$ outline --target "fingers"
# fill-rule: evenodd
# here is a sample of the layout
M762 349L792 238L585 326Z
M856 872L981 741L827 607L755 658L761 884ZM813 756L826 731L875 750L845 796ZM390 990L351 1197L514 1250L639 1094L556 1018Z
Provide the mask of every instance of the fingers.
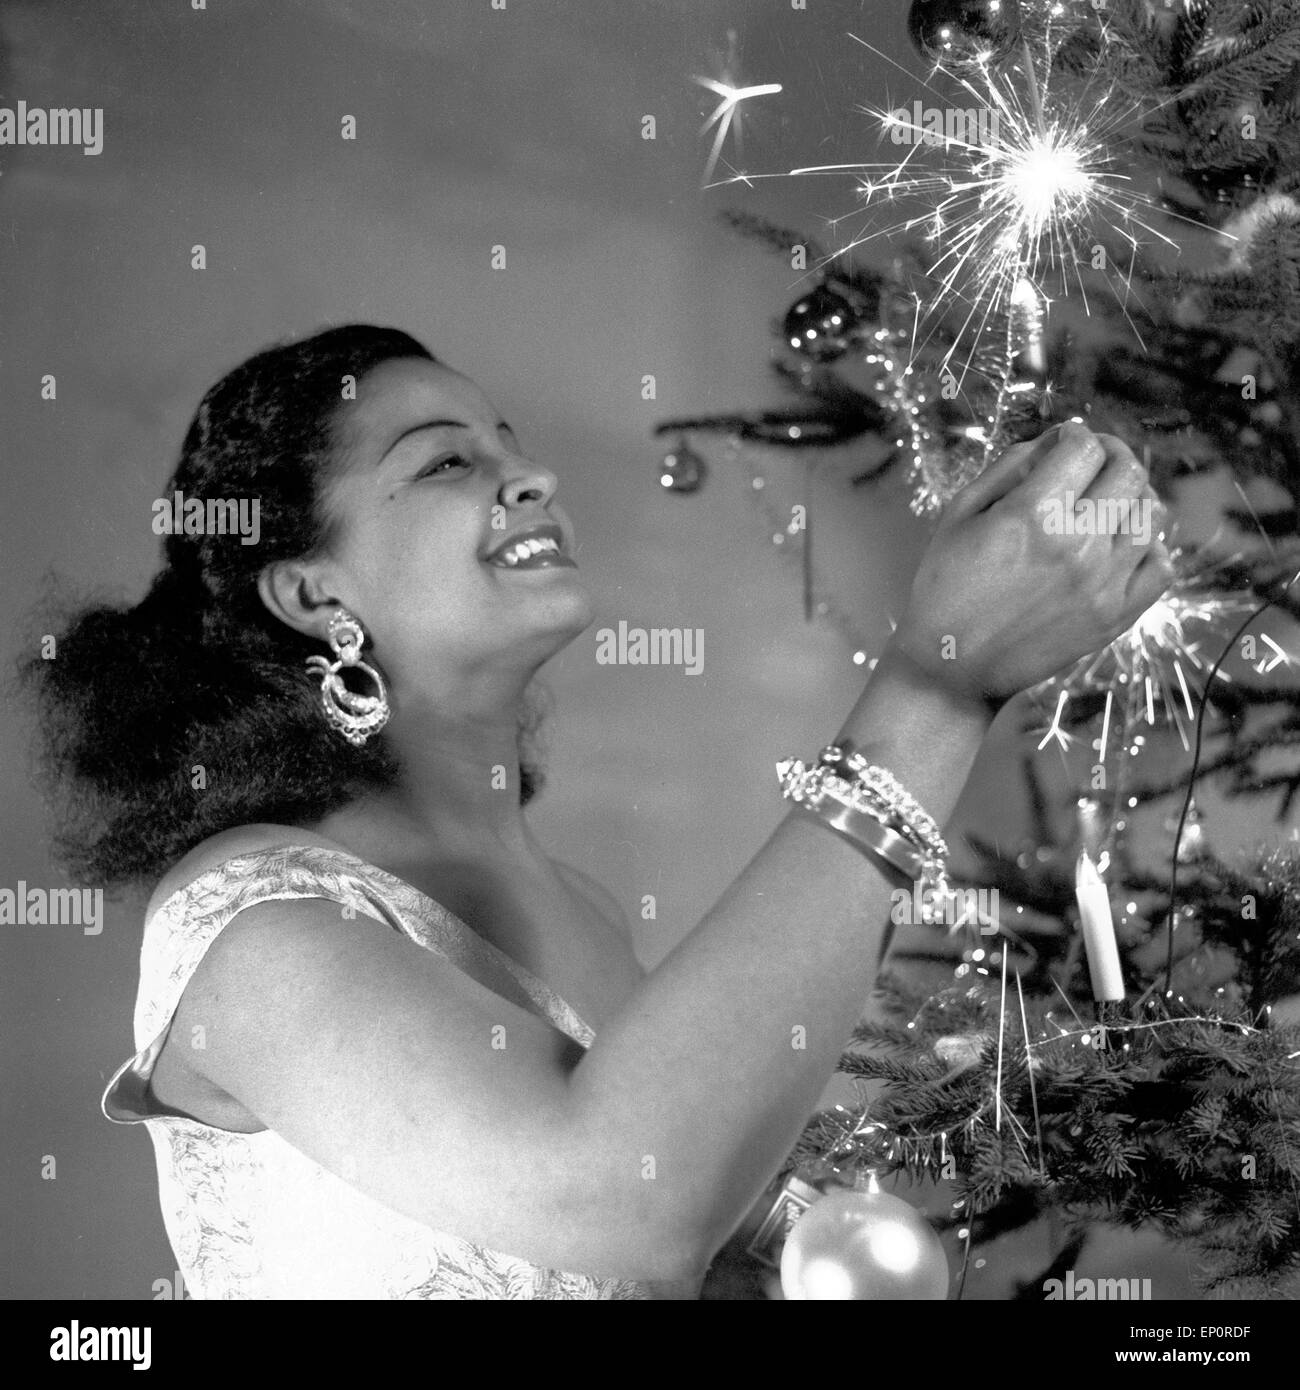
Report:
M1108 461L1108 452L1102 440L1081 424L1068 423L1061 426L1055 442L1035 468L1026 477L1020 489L1024 501L1035 510L1044 502L1058 502L1070 491L1077 497L1083 496Z
M1020 484L1047 450L1056 444L1061 426L1054 426L1036 439L1011 446L981 474L957 493L946 510L945 518L963 518L985 510Z
M1043 505L1059 509L1063 507L1074 512L1076 527L1094 535L1114 537L1117 545L1124 536L1135 546L1149 544L1159 528L1156 516L1159 500L1149 485L1146 471L1129 449L1120 442L1099 435L1107 451L1107 460L1082 495L1067 493L1063 499L1052 499Z
M1015 493L1033 509L1049 498L1062 496L1068 489L1081 496L1107 460L1107 450L1101 440L1084 426L1071 422L1051 428L1035 440L1010 447L982 474L958 493L947 509L946 519L957 520L988 510L995 503Z
M1138 497L1147 486L1147 473L1131 449L1121 440L1114 436L1099 434L1097 438L1105 451L1106 460L1083 495L1094 498L1123 497Z
M1104 461L1083 487L1065 486L1063 490L1038 500L1035 508L1046 525L1054 525L1058 533L1111 538L1113 546L1121 544L1121 536L1134 546L1148 547L1154 539L1163 540L1168 521L1166 509L1150 484L1147 471L1127 444L1115 435L1099 434L1092 436L1103 449ZM1053 473L1061 479L1078 474L1079 461L1070 459L1065 450L1057 450L1021 491L1026 498L1052 481Z
M1175 577L1174 565L1162 542L1157 541L1146 549L1140 560L1129 575L1125 588L1125 604L1139 616L1159 600L1171 585Z
M1154 535L1163 540L1169 525L1168 511L1160 496L1151 485L1147 470L1124 440L1114 435L1099 433L1098 437L1107 451L1107 463L1085 495L1096 501L1131 499L1136 506L1116 509L1121 520L1127 515L1129 521L1128 532L1147 539Z
M1108 434L1095 434L1076 422L1055 426L1034 440L1008 448L985 472L957 494L948 507L944 520L949 524L989 509L998 502L1013 495L1039 515L1055 513L1062 532L1076 529L1063 515L1085 501L1092 505L1094 515L1087 519L1085 534L1128 537L1134 545L1148 545L1155 536L1162 539L1168 522L1166 509L1150 484L1145 468L1122 438Z
M1121 605L1129 627L1167 591L1175 577L1174 566L1163 539L1168 513L1150 485L1147 472L1127 444L1116 436L1103 434L1097 436L1107 458L1082 496L1075 499L1076 523L1085 525L1089 534L1111 537L1109 565L1113 566L1112 592L1122 591ZM1125 565L1125 550L1133 558Z

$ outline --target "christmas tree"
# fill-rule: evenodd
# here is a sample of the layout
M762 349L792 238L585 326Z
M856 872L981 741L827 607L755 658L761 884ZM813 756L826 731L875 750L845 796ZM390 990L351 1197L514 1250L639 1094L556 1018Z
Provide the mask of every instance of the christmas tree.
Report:
M1300 696L1292 656L1267 632L1300 617L1300 3L1221 0L914 0L910 36L929 64L925 90L949 104L877 112L887 162L862 164L855 235L834 247L739 212L730 222L816 277L777 325L784 404L765 413L666 420L660 429L683 437L663 466L664 486L689 492L703 480L692 432L796 450L806 463L828 444L884 438L894 450L865 483L904 473L917 515L933 515L1006 446L1071 417L1123 438L1142 457L1170 514L1180 577L1165 597L1111 647L1018 701L1034 840L1012 854L972 833L953 861L966 889L996 891L997 921L977 909L946 938L953 958L939 990L895 953L880 977L881 1014L856 1032L840 1070L864 1083L861 1102L815 1115L773 1193L772 1223L749 1248L774 1263L791 1214L870 1173L951 1184L948 1225L962 1235L959 1295L973 1249L1050 1213L1062 1233L1052 1264L1021 1296L1051 1298L1097 1222L1159 1232L1188 1246L1207 1295L1235 1298L1300 1296L1300 1033L1288 997L1300 994L1300 843L1284 829L1300 784ZM1262 828L1255 851L1220 857L1196 801L1201 788L1252 806ZM1179 537L1178 502L1187 484L1220 472L1235 495L1214 538L1194 544ZM787 1291L798 1297L942 1297L848 1268L840 1292L820 1292L786 1268ZM836 616L805 531L790 527L786 551L802 545L806 614ZM1048 752L1071 770L1066 800L1045 788L1040 759ZM1159 845L1133 831L1164 813Z

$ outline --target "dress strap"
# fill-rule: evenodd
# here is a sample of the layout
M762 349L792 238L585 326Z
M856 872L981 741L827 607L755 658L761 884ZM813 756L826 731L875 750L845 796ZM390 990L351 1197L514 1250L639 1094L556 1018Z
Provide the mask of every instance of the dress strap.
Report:
M372 916L396 926L375 894L367 892L348 866L333 865L330 852L309 846L287 846L237 855L203 872L165 899L146 920L140 956L140 980L134 1015L134 1038L137 1051L113 1076L100 1103L105 1116L120 1123L133 1123L162 1114L149 1098L149 1081L180 999L212 942L239 912L264 901L321 898L339 903L345 914Z
M135 1055L120 1066L106 1087L101 1104L107 1118L124 1124L165 1116L150 1099L149 1082L182 995L212 942L239 912L264 901L317 898L338 903L345 917L368 916L384 923L450 961L524 1009L540 1013L585 1047L595 1035L570 1007L539 980L481 938L444 907L410 885L346 852L321 846L291 845L239 854L201 873L163 901L146 921L141 951L140 982L134 1016Z

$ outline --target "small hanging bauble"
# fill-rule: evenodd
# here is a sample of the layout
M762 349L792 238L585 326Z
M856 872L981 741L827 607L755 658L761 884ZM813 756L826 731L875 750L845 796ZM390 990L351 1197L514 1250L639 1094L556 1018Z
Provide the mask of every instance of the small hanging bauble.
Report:
M830 362L842 356L873 327L869 321L870 308L864 297L848 286L824 282L799 299L786 314L783 325L784 336L792 349L820 364Z
M697 492L705 480L707 470L705 460L689 446L684 438L664 455L660 473L660 483L667 490L687 494Z
M949 1279L947 1260L938 1236L921 1214L900 1198L882 1192L862 1189L834 1192L818 1200L795 1222L783 1249L780 1268L782 1288L788 1300L942 1300L947 1298Z
M1205 851L1205 835L1202 816L1194 802L1189 808L1177 849L1177 858L1180 863L1192 863L1201 858ZM1176 821L1173 829L1178 830Z
M1020 41L1021 23L1018 0L911 0L908 22L909 36L920 55L951 68L974 63L992 66L1000 64Z

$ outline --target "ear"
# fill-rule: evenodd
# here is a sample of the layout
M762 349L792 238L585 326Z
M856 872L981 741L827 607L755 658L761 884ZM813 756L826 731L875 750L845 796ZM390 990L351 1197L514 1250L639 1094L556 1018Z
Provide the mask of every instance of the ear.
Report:
M295 560L276 562L265 567L258 576L258 592L264 604L273 615L292 629L322 641L327 641L329 618L344 604L321 575L316 566L308 562Z

